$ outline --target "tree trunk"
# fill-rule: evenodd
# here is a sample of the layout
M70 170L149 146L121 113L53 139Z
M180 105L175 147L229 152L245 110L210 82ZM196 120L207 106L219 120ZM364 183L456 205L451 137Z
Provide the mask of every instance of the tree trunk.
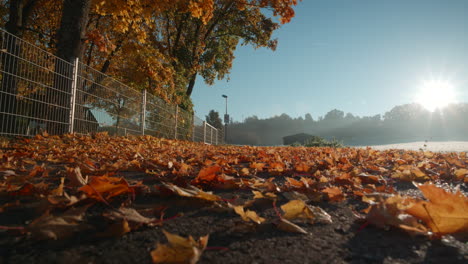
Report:
M91 0L64 0L61 23L58 33L57 56L72 64L75 58L82 58L86 29L89 18L89 13L91 5Z
M49 101L43 114L47 114L48 120L47 128L50 134L62 134L68 132L70 111L70 100L73 71L73 63L76 57L80 59L83 57L86 28L89 18L89 13L91 5L91 0L64 0L61 22L57 35L57 56L65 61L57 59L55 65L55 71L56 75L54 79L54 84L55 90L48 90L46 97Z
M197 75L197 73L194 73L191 78L188 85L186 93L188 97L190 97L193 91L193 90L195 83Z
M2 42L1 49L7 51L1 55L1 62L3 71L0 95L0 134L16 134L21 133L17 121L17 106L18 102L16 97L17 93L18 75L18 65L21 52L21 48L16 37L10 35L4 34L1 41ZM9 19L5 26L8 33L12 34L18 37L22 36L23 11L25 3L25 0L15 0L10 1L9 14Z

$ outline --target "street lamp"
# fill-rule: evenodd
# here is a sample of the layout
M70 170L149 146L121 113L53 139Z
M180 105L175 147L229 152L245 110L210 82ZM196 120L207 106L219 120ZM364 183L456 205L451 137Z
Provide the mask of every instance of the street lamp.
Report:
M225 143L227 143L227 128L229 121L229 116L227 112L228 96L223 94L222 97L226 99L226 111L224 116L225 130L224 132L225 136Z

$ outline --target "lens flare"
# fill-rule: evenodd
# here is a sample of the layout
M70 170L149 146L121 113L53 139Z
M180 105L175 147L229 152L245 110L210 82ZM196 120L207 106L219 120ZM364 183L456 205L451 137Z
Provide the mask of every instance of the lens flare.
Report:
M444 80L429 80L423 82L421 86L420 90L416 98L416 102L422 105L423 107L432 112L436 109L440 109L452 103L456 102L455 90L453 85L451 82Z

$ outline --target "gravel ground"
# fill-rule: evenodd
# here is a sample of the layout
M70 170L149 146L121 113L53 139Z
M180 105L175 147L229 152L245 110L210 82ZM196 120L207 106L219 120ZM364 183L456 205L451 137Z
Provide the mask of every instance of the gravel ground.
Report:
M429 151L438 152L468 152L468 142L464 141L455 141L433 142L427 142L421 141L419 142L404 143L396 144L381 145L369 146L372 148L379 150L397 149L412 150L419 150L421 149Z

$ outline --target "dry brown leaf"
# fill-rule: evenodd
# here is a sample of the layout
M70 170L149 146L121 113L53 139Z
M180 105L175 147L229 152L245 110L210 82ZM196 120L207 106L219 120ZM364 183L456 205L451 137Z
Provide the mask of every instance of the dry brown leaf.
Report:
M83 178L80 167L76 166L78 167L72 168L67 167L67 178L69 181L69 186L76 187L81 187L87 184L88 182L88 177Z
M84 216L86 211L90 205L86 205L78 208L73 208L68 210L60 216L51 215L47 212L29 224L26 228L27 231L31 233L31 235L37 239L51 239L55 240L65 238L70 236L77 232L82 231L90 227L83 222Z
M156 223L157 219L148 218L143 216L135 210L136 209L123 207L116 210L110 210L106 211L103 215L108 218L116 221L117 220L125 220L130 223L133 229L138 226L143 224L148 225L152 225Z
M164 230L163 231L169 243L170 244L162 244L158 243L156 249L151 252L153 263L186 263L195 264L199 259L201 255L205 249L207 245L209 236L208 235L201 237L197 242L190 236L186 238L173 234L172 234Z
M172 191L180 196L197 198L209 201L220 201L223 199L222 198L209 192L205 192L199 189L194 186L189 186L189 188L182 188L170 183L162 183L166 188Z
M265 220L265 219L257 215L257 213L253 211L249 210L247 210L245 211L243 206L241 205L236 206L230 205L231 209L232 207L236 213L241 216L242 219L247 222L251 221L255 223L260 224L264 222Z
M278 230L279 229L288 232L300 233L304 234L308 234L308 232L299 226L291 222L286 219L282 218L280 218L277 223Z
M268 199L273 199L277 198L277 195L273 193L269 192L263 193L258 191L252 190L252 192L254 195L253 199L263 199L261 198Z
M61 182L59 186L55 189L50 192L51 195L58 196L63 196L64 194L64 179L62 176L61 181Z
M372 199L367 199L370 201L377 201L369 207L367 211L367 221L372 224L379 227L384 228L391 226L398 227L410 231L418 233L425 234L427 230L418 222L416 218L406 213L405 210L413 206L414 200L405 198L398 195L394 196L386 197L382 194L381 196L376 194Z
M100 232L95 235L98 237L120 237L131 231L131 229L129 223L124 219L122 219L108 226L104 232Z
M69 195L65 192L62 193L64 194L60 196L56 196L50 195L47 197L47 199L50 204L55 206L57 207L61 207L65 208L75 204L81 200L83 199L72 195L72 196Z

